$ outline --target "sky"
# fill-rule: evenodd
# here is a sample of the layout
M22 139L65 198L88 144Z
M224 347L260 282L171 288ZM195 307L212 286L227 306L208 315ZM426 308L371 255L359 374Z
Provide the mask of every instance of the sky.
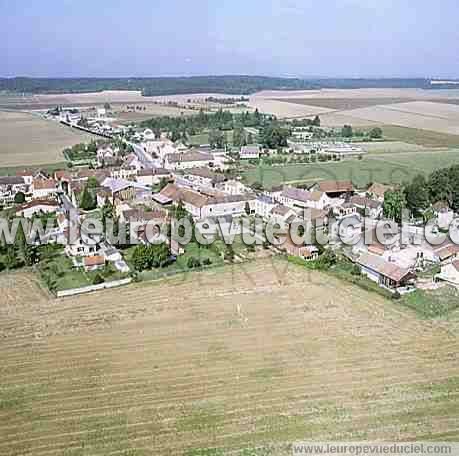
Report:
M459 29L457 25L459 10L458 0L324 0L38 0L0 0L0 76L61 77L132 77L194 75L241 74L308 77L424 77L459 78Z

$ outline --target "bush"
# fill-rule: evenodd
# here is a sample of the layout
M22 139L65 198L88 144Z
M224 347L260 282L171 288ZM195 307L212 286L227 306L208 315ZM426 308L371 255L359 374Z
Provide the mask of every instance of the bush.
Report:
M105 282L105 280L103 276L99 273L98 273L94 276L93 283L95 285L97 285Z
M17 204L23 204L25 201L25 196L23 192L19 192L15 194L14 199L14 203Z
M361 271L360 267L356 264L352 266L351 274L355 276L359 276L361 275Z
M202 265L201 264L200 260L194 257L190 257L187 262L187 266L189 269L198 268Z
M203 265L208 266L212 264L212 262L210 258L205 258L202 263Z
M392 295L392 299L395 300L399 300L401 297L400 293L397 291L395 291Z

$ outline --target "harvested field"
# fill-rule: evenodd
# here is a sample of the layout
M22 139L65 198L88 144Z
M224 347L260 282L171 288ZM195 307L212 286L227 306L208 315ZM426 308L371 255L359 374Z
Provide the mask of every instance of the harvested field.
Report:
M417 108L413 108L411 103L402 103L402 104L386 106L376 106L345 111L351 117L369 120L383 124L387 124L418 129L434 131L441 133L454 134L459 135L459 106L453 105L446 105L435 103L424 103L430 107L421 113L412 111ZM449 116L441 115L446 110L438 108L445 106L453 110L457 111L457 116L450 112Z
M139 105L142 109L132 112L127 110L127 105L111 104L111 110L116 118L121 123L137 122L151 119L152 117L163 116L179 117L186 115L197 115L199 111L195 110L179 108L152 103L143 103Z
M285 102L277 100L267 99L260 97L250 97L250 106L253 108L257 108L260 112L274 115L280 118L301 118L318 115L332 111L330 109L314 106L310 106Z
M12 112L0 111L0 167L13 166L25 166L45 164L56 162L62 162L64 158L62 152L64 148L83 142L89 142L97 137L61 125L57 122L45 120L36 115L20 112Z
M325 98L287 98L289 99L281 98L278 101L304 105L321 107L338 111L362 108L380 105L386 105L410 101L410 98L381 98L383 97L375 98Z
M186 103L189 99L194 100L202 100L208 97L220 98L239 97L234 95L216 94L189 94L149 97L143 97L140 91L119 91L114 90L107 91L84 93L54 94L26 95L27 96L0 95L0 107L16 109L33 110L53 108L58 105L65 106L77 106L81 107L98 105L101 106L105 103L132 104L150 104L155 101L162 102L166 102L171 101L181 103Z
M0 455L143 455L252 454L265 455L264 446L274 446L274 454L290 454L286 447L290 441L301 439L333 440L458 440L459 370L456 355L459 348L456 333L448 330L456 323L424 321L394 303L329 277L278 260L252 263L234 268L196 274L159 283L137 285L113 291L51 302L26 275L0 276L0 293L8 299L2 302L0 323L2 384L0 391ZM216 448L205 453L201 448Z

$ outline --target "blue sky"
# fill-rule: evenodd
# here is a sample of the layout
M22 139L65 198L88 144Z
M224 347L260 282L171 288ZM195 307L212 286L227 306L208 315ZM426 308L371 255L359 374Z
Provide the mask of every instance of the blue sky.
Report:
M459 2L455 0L428 1L424 0L199 0L59 0L22 1L0 0L0 76L99 76L103 77L217 74L259 74L289 76L360 77L459 77L459 34L457 23L459 16Z

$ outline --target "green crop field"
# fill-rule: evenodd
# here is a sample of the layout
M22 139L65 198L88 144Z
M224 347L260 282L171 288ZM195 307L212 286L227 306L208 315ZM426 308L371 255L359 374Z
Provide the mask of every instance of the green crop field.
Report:
M247 169L243 175L247 183L259 182L266 188L285 183L297 184L306 183L312 183L319 180L351 180L359 187L363 187L372 182L378 182L392 184L408 181L418 173L428 174L436 169L450 166L454 164L459 164L459 150L449 150L445 151L414 153L400 153L376 155L359 160L347 160L339 162L299 164L280 166L260 166Z

